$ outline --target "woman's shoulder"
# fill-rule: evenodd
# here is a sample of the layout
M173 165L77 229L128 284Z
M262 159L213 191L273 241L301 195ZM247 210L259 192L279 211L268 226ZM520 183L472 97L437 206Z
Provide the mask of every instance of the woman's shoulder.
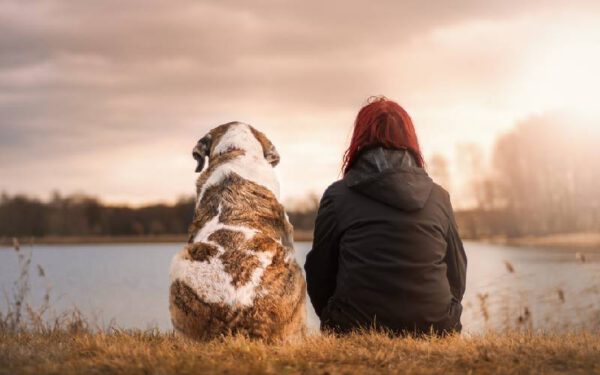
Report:
M449 192L445 188L438 184L434 182L432 189L432 191L430 196L430 200L434 202L439 207L444 211L446 217L450 220L453 216L453 206L451 202L451 198Z
M432 196L438 197L438 198L448 202L450 201L450 195L448 191L443 187L437 183L434 182L432 187L432 191L431 192Z
M347 195L346 190L348 189L342 180L337 180L329 185L325 190L320 200L320 209L329 208L333 210L339 201L343 200L344 196Z
M348 190L349 189L346 184L345 184L343 179L340 179L330 184L325 190L323 194L323 198L329 198L331 199L339 196L345 194Z

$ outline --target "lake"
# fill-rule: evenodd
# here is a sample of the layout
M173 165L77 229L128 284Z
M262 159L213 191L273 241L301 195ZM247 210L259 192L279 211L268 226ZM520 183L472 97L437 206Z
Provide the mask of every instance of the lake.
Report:
M488 329L517 328L530 328L547 330L598 329L600 325L600 252L585 252L585 262L573 251L515 247L469 242L464 242L469 262L467 277L467 289L464 299L463 324L465 331L475 333ZM39 305L46 289L51 288L52 310L57 313L77 307L87 319L104 328L112 323L121 328L148 328L171 329L168 307L169 267L171 258L183 245L177 244L88 244L84 245L47 245L23 246L22 251L32 251L31 283L33 305ZM12 248L0 247L0 286L4 291L0 304L0 310L6 311L7 305L6 295L11 295L19 273L17 254ZM296 243L296 258L302 266L310 243ZM318 329L319 320L308 302L308 324L311 329ZM38 275L37 264L44 268L45 278Z

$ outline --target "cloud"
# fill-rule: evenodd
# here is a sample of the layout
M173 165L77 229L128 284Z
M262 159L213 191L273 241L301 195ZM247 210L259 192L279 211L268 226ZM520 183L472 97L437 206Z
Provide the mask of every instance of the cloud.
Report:
M497 126L508 117L504 104L479 93L491 84L503 90L520 68L519 58L529 39L516 37L513 31L526 32L528 23L537 24L564 12L597 12L595 2L443 1L386 1L374 3L365 1L262 1L254 2L232 1L207 2L115 1L98 2L50 1L25 4L21 1L0 1L0 169L0 189L40 194L53 188L68 190L88 189L109 199L142 200L135 192L144 190L143 199L165 199L190 190L186 162L191 144L214 125L235 119L250 122L266 131L283 150L282 177L294 195L310 189L318 191L337 174L338 162L355 112L369 94L389 93L401 98L423 125L424 144L437 148L442 142L437 134L449 113L468 121L476 116ZM143 160L162 161L160 177L140 166ZM456 109L464 99L474 103L470 115ZM303 175L296 173L309 157L316 165ZM44 181L32 187L25 176L36 175ZM138 178L123 179L128 167L136 170ZM87 182L93 176L102 176L102 182L92 186ZM167 175L174 184L165 186L157 180ZM59 166L61 170L60 178L48 172ZM154 177L159 188L148 188ZM506 32L507 38L491 44Z

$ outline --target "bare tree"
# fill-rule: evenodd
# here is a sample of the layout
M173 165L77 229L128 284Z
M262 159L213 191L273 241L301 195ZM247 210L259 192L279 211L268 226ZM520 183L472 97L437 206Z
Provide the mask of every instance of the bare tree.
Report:
M450 182L451 184L449 169L449 164L447 160L443 155L437 153L432 156L427 164L430 176L434 179L433 180L443 187L448 191L450 191Z
M459 167L465 179L465 185L471 201L475 203L477 208L481 210L492 210L496 205L496 187L485 159L483 151L479 145L471 143L459 144L457 147L457 158Z
M495 184L501 195L504 208L509 214L509 220L518 227L514 234L538 234L597 229L598 212L600 208L600 199L597 195L600 191L600 154L597 146L600 142L600 136L584 132L578 127L569 126L568 119L546 116L531 118L521 123L512 131L499 138L495 146L493 159L496 176Z

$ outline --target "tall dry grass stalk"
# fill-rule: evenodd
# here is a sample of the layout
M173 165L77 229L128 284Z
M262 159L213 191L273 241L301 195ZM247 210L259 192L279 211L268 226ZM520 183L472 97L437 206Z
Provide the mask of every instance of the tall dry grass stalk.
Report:
M74 308L51 317L47 314L51 311L51 287L48 282L43 295L41 305L35 306L31 301L31 276L32 254L31 248L23 248L17 238L13 238L13 247L18 259L19 274L12 287L10 292L4 290L4 297L6 305L6 311L0 311L0 332L45 332L63 330L70 332L80 332L89 330L89 324L78 309ZM46 279L46 273L43 266L36 264L37 276L42 279Z
M471 323L468 328L477 331L487 331L492 330L500 332L521 331L565 332L583 330L600 334L600 273L594 274L594 270L598 269L597 264L589 261L595 255L576 253L574 259L578 261L576 267L591 267L592 276L588 281L588 285L539 285L531 283L531 274L525 270L514 266L510 261L504 260L502 263L506 272L489 280L483 285L470 285L469 289L477 288L477 293L472 300L466 301L463 316ZM501 289L496 287L497 284L506 285ZM589 262L580 261L584 256ZM589 273L591 269L586 269L583 273ZM549 274L549 279L554 276Z

